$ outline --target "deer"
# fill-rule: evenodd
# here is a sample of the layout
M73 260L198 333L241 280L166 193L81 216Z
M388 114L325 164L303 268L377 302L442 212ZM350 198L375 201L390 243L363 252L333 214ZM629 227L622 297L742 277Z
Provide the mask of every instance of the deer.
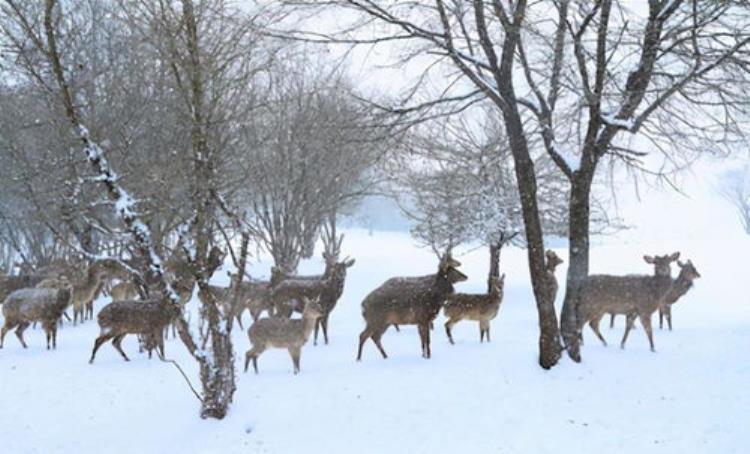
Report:
M357 358L360 362L364 344L368 338L372 339L384 359L388 357L381 343L382 336L390 325L414 324L418 326L423 358L427 359L431 357L430 342L430 325L436 317L448 296L454 292L453 284L466 280L467 276L457 269L462 263L452 258L449 250L440 258L437 273L418 277L397 277L389 279L366 296L362 303L362 311L366 325L360 336Z
M138 298L139 294L137 285L133 282L129 280L117 283L113 286L110 291L110 295L113 301L117 301L132 300Z
M216 300L222 302L225 312L231 312L234 319L236 319L240 329L244 329L242 322L242 314L246 309L250 312L253 322L257 321L263 311L267 311L269 315L274 315L272 296L271 282L258 280L242 281L239 286L239 295L234 295L234 288L236 280L236 274L228 273L230 280L230 287L225 287L210 285L209 290L213 293ZM237 302L236 307L231 307L237 297Z
M130 300L112 302L104 306L98 314L97 319L100 329L100 335L96 338L89 363L93 364L97 352L101 345L111 339L114 347L126 362L130 360L122 349L120 344L127 334L133 334L140 335L145 342L151 358L151 348L156 347L161 358L164 358L164 338L163 333L167 327L181 313L182 305L162 300L150 299L142 301Z
M661 255L644 255L643 258L646 263L654 266L654 276L666 276L671 278L671 263L678 260L681 252L673 252L675 253L659 256ZM611 330L614 326L615 313L610 313L610 328ZM660 308L660 316L662 312Z
M584 279L578 296L579 326L579 335L584 323L588 322L601 342L606 346L606 342L598 329L598 324L605 313L623 314L627 316L626 330L620 345L623 349L636 317L638 317L647 335L651 351L655 353L651 321L652 314L658 309L674 286L676 281L665 275L644 276L640 275L619 276L603 275L593 275ZM690 267L683 268L677 281L693 280L700 276L694 268L689 260Z
M85 302L84 315L84 320L93 320L94 306L94 301L105 291L105 287L109 286L113 280L118 279L121 281L125 281L129 279L130 273L124 265L119 260L108 258L95 261L95 266L101 270L102 279L93 297ZM131 298L122 298L126 300Z
M303 297L305 304L301 319L289 319L276 317L262 318L256 321L248 330L248 336L252 346L246 353L245 358L244 371L247 372L249 364L252 360L254 372L258 374L257 359L267 348L287 348L292 359L295 376L300 370L300 363L301 349L307 342L312 332L317 319L324 313L318 299L310 299Z
M71 301L72 289L68 280L64 276L59 278L54 288L49 282L50 288L26 288L17 290L8 295L4 302L2 309L5 323L0 331L0 348L3 347L5 336L10 329L16 328L15 333L23 348L28 348L23 337L23 333L30 323L40 321L45 332L47 343L47 349L56 349L57 327L59 321Z
M497 315L503 298L503 290L505 274L500 277L493 276L489 278L490 288L489 293L483 294L454 293L448 296L444 308L444 314L448 319L445 324L446 335L453 346L454 342L451 331L452 327L461 320L470 320L479 322L480 335L480 343L483 343L486 334L487 342L490 342L490 321L494 319Z
M671 306L674 304L692 288L693 284L692 280L685 279L681 280L677 279L674 283L672 288L665 298L662 305L659 308L659 326L662 330L662 321L664 316L666 315L669 330L672 331ZM683 264L678 261L678 266L682 269L692 266L692 263L688 260L688 264ZM699 273L695 269L696 278L700 277ZM692 274L694 270L687 270Z
M73 307L73 323L77 325L78 319L82 324L85 319L85 307L96 298L109 272L106 267L95 262L88 267L84 278L73 283L72 303Z
M555 273L556 267L565 262L560 258L559 258L553 250L547 250L545 253L545 271L547 275L547 281L544 287L545 299L554 303L559 286Z
M13 292L20 289L34 287L40 282L44 280L47 276L36 274L24 274L26 275L8 276L0 277L0 304Z
M303 296L309 299L318 298L323 309L323 315L316 321L314 335L314 345L316 345L320 328L322 328L324 342L327 346L329 341L328 332L328 321L331 313L342 294L348 268L354 265L355 260L347 257L339 263L335 255L330 255L324 252L323 256L326 261L325 273L320 277L287 278L281 282L272 290L271 294L276 312L282 316L289 317L293 311L303 311L304 305L292 305L289 301L302 301Z

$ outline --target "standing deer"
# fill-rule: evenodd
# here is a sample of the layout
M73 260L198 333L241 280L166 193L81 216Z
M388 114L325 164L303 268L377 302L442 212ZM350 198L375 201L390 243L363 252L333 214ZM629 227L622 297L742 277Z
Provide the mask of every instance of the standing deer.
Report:
M675 303L691 289L693 285L692 280L685 279L681 280L679 278L674 281L672 289L670 291L659 308L659 322L660 330L662 327L662 319L665 314L666 316L670 332L672 330L671 313L671 306ZM687 264L683 264L678 261L678 266L682 269L693 266L689 259ZM695 278L701 277L695 270Z
M84 323L85 308L87 304L95 299L104 281L108 274L108 270L95 262L87 268L86 274L84 278L73 282L72 304L73 306L73 318L74 326L80 318L80 323Z
M547 250L545 253L545 269L547 276L547 282L543 290L545 294L545 300L554 303L558 289L558 282L555 273L556 267L563 263L563 260L557 256L553 250Z
M363 316L367 325L360 335L357 361L361 360L363 345L369 337L375 344L383 357L387 359L387 355L381 344L381 337L390 325L417 324L419 332L423 358L430 358L430 325L438 314L446 299L454 291L453 284L466 280L467 276L458 270L460 263L447 252L440 260L437 273L419 277L399 277L390 279L366 296L362 304Z
M2 308L5 323L0 331L0 349L4 343L4 338L8 331L16 327L15 333L23 347L28 348L23 338L23 333L30 323L40 321L45 332L47 343L47 349L56 349L56 339L58 322L71 300L71 289L68 280L64 276L58 279L57 288L25 288L14 291L6 298Z
M444 314L448 319L445 324L446 335L452 345L454 342L451 331L452 327L461 320L470 320L479 322L480 334L480 343L483 342L486 334L487 342L490 342L490 321L494 319L498 313L503 297L504 274L499 278L494 276L490 277L490 291L486 294L476 294L456 293L448 295L444 309Z
M248 336L252 347L246 352L244 369L246 373L251 360L256 374L258 374L257 359L267 348L287 348L292 359L295 374L299 373L300 367L301 348L308 340L317 319L323 314L323 310L317 299L311 300L304 298L305 306L301 319L271 318L261 318L248 329Z

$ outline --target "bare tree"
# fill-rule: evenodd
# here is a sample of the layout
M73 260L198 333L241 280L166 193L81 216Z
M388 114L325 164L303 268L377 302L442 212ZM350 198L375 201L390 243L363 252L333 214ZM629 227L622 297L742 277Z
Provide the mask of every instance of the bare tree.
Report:
M569 356L579 362L579 339L575 331L577 294L580 282L588 273L592 183L600 163L613 158L639 168L650 151L658 150L670 166L684 161L680 152L725 145L739 137L742 126L739 115L747 92L750 37L747 2L710 2L675 0L649 0L647 4L631 6L629 2L613 0L581 1L401 1L343 0L325 2L325 8L336 6L359 14L359 19L334 32L290 32L304 40L362 44L397 43L405 50L402 61L433 56L433 62L406 95L394 112L402 115L448 105L448 113L459 111L483 98L491 101L504 122L522 206L532 284L539 314L541 367L548 368L556 364L562 351L560 331ZM569 181L569 263L566 295L559 329L552 301L545 301L544 247L535 164L531 152L532 136L540 137L545 151ZM437 99L425 99L418 86L441 79L445 88ZM622 137L624 132L646 137L649 149L635 149ZM288 1L295 6L317 7L310 1ZM527 121L532 121L536 126L528 129ZM429 75L442 71L439 78Z
M729 172L724 176L724 181L720 189L721 193L734 207L742 225L746 233L750 236L750 170L747 166L742 169Z
M370 191L375 181L374 167L385 151L385 145L377 141L378 132L371 124L370 108L356 102L351 86L339 68L313 62L311 58L292 57L291 61L274 72L262 112L248 119L243 131L245 154L240 164L247 191L244 197L252 212L250 222L253 235L272 256L276 265L289 272L295 271L301 258L310 258L320 227L328 218L357 202Z

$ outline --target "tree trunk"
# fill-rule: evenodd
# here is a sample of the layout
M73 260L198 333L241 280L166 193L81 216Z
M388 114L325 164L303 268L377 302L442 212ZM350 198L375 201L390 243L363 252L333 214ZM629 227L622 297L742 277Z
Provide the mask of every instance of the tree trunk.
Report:
M532 287L537 307L540 332L539 343L539 363L542 368L548 369L555 365L559 359L561 354L560 333L554 303L548 296L549 292L544 290L550 286L545 268L543 233L540 220L537 201L537 188L534 164L529 153L523 130L523 125L518 110L514 108L506 108L503 112L505 119L506 129L515 164L515 173L521 201L527 245L527 250Z
M588 275L589 270L590 204L590 196L593 177L593 169L576 172L572 181L569 208L569 264L566 283L566 291L561 314L561 331L565 347L570 357L576 362L580 362L580 338L577 306L578 300L578 293L582 282Z
M488 281L488 294L492 289L491 282L492 278L499 278L500 274L500 264L501 252L503 244L501 240L496 243L493 243L489 245L490 262L489 266Z

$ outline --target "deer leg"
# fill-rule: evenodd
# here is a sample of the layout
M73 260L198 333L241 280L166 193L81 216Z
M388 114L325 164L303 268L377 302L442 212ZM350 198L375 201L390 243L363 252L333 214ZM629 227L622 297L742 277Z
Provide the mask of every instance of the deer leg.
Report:
M614 328L615 315L614 313L610 313L610 329Z
M300 370L300 360L301 350L299 346L294 346L296 347L289 347L288 350L292 359L294 367L294 374L296 375Z
M450 344L455 345L452 335L451 331L452 327L456 322L451 317L447 322L446 320L445 326L446 334L450 343ZM482 335L481 330L481 326L480 329L480 338Z
M63 316L64 316L66 320L70 322L71 320L70 316L66 313L68 312L63 312Z
M265 349L254 346L246 352L245 363L244 368L244 372L247 372L250 361L252 359L255 374L259 373L258 372L257 363L257 359L264 350Z
M115 348L121 355L124 359L125 361L129 361L129 359L122 349L121 347L121 343L124 338L127 334L120 334L115 337L112 341L112 343Z
M321 325L323 332L324 342L327 346L329 342L328 334L327 332L328 330L328 323L329 315L331 314L327 314L322 317L321 324Z
M589 325L599 339L603 344L604 346L608 346L606 341L600 332L599 328L599 324L601 320L601 317L596 317L589 321ZM611 316L612 318L612 313Z
M424 324L419 324L418 327L422 348L422 354L423 358L427 359L430 357L429 348L429 323Z
M15 333L21 344L22 344L23 348L28 348L23 338L23 332L28 328L29 324L29 322L20 322L15 331Z
M244 330L244 327L242 321L242 315L243 311L240 311L236 316L237 323L241 330Z
M387 325L383 326L385 327L380 327L374 331L371 337L376 346L380 352L384 359L387 359L387 355L381 343L382 336L387 329Z
M671 305L667 305L665 308L665 313L667 321L669 331L672 331L672 322L671 309Z
M93 364L96 353L100 347L100 346L106 342L110 339L114 337L114 335L110 333L105 333L107 334L101 334L95 341L94 347L93 348L91 357L89 363Z
M319 329L321 322L321 317L317 317L315 322L314 329L314 340L313 345L315 346L317 345L317 341Z
M400 332L400 329L398 324L395 324L393 325L396 331L399 332Z
M484 321L484 320L480 322L482 328L485 334L486 340L489 344L490 340L490 328L489 321Z
M626 327L625 332L620 345L623 350L625 348L625 344L630 331L632 328L635 320L636 314L627 314L626 317Z
M160 338L159 338L157 342L158 352L160 356L160 359L164 360L165 358L164 339Z
M664 309L661 307L658 308L659 318L659 329L663 329L663 321L665 313Z
M367 339L371 336L372 332L372 331L369 326L366 326L364 330L361 332L359 342L357 358L358 359L355 360L360 361L362 356L363 346Z
M653 340L652 327L651 322L651 318L650 314L639 314L639 319L647 335L649 342L651 351L656 352Z

